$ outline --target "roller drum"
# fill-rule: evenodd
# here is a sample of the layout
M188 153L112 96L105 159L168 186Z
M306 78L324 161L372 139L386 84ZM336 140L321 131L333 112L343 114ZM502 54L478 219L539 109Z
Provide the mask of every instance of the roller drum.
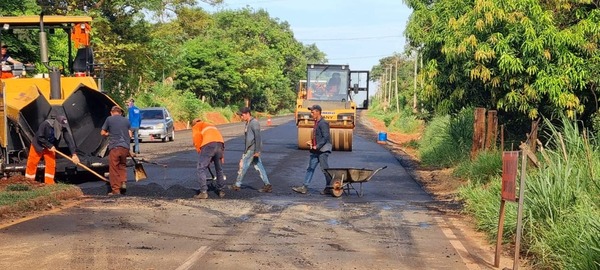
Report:
M330 131L333 146L333 150L336 151L352 151L353 137L353 129L341 129L332 128Z

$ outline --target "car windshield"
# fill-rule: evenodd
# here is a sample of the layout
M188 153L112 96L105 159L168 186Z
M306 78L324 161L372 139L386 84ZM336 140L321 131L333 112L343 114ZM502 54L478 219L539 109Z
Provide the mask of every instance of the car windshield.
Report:
M142 110L142 120L147 119L164 119L163 112L162 110Z

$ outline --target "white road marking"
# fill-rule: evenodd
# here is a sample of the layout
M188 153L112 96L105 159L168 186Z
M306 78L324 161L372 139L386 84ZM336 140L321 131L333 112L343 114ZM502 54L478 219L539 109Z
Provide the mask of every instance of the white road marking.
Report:
M209 246L203 246L198 249L189 257L187 259L183 264L176 269L177 270L186 270L190 269L198 259L199 259L209 250Z
M441 229L443 233L457 252L460 257L467 267L468 269L472 270L481 269L476 262L472 259L470 254L462 243L456 236L449 227L448 228L443 219L438 217L434 217L438 225Z

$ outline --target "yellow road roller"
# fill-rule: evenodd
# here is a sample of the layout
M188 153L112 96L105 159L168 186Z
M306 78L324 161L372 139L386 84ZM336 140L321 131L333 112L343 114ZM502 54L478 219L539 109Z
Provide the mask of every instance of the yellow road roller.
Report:
M100 172L106 171L108 167L107 158L107 142L100 134L101 125L109 115L110 109L117 103L101 91L101 78L98 64L94 62L90 41L90 36L92 18L87 16L41 16L24 16L0 17L0 41L2 37L2 32L15 30L22 31L31 30L39 33L40 61L45 69L31 65L3 63L2 71L12 73L0 79L1 90L0 107L0 173L6 176L12 173L21 173L25 170L29 146L40 124L52 115L66 115L77 147L81 163ZM68 57L66 61L49 57L47 33L64 30L67 37ZM57 157L56 175L75 175L84 171L72 163ZM57 150L68 152L67 146L63 139ZM40 69L43 73L35 75ZM43 169L42 164L37 169Z
M334 151L352 151L353 137L353 132L355 125L357 105L353 98L362 91L367 93L368 99L368 91L369 71L350 71L347 65L311 64L307 64L307 79L299 81L297 90L298 94L295 111L295 117L298 130L298 149L310 149L306 143L311 139L312 130L315 122L308 109L313 105L317 104L322 107L322 115L325 120L329 122L332 141ZM367 101L360 104L367 104Z

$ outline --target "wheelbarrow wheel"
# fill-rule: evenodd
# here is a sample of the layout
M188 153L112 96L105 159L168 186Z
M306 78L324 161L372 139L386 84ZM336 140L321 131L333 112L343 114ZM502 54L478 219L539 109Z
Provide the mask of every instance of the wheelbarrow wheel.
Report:
M337 179L338 180L333 180L333 182L331 190L332 196L336 197L340 197L343 193L343 185L341 180Z

